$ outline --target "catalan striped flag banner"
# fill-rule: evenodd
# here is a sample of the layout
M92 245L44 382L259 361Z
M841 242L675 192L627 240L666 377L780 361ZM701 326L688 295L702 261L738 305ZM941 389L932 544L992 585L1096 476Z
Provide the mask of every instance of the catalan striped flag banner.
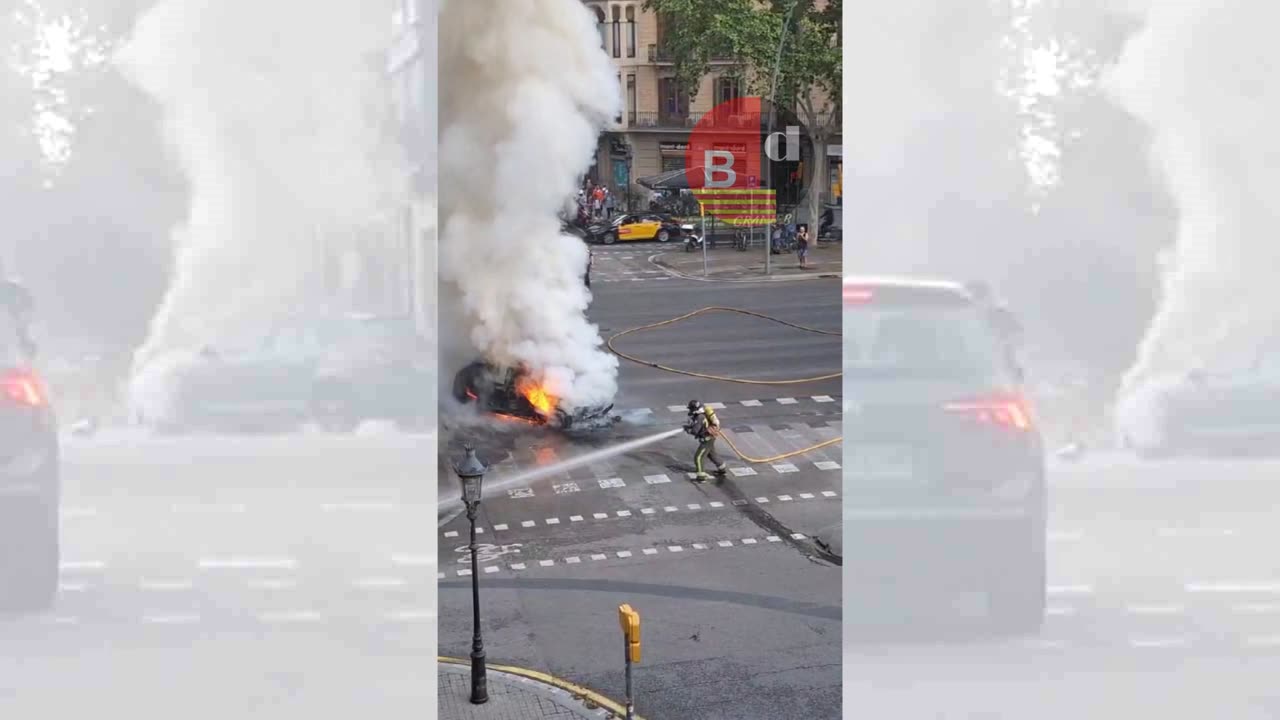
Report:
M769 188L728 188L720 189L702 188L692 190L701 207L703 213L731 225L743 227L759 227L775 223L777 216L777 210L775 189Z

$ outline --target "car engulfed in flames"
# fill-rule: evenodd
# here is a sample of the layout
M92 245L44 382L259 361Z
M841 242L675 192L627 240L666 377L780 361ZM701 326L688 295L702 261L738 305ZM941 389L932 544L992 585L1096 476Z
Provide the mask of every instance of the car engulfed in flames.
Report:
M501 418L563 429L608 425L618 422L620 418L610 414L613 408L612 404L596 407L578 408L568 411L561 407L559 399L537 380L528 370L521 368L499 368L481 360L464 367L455 378L453 390L455 399L464 404L476 404L481 411Z

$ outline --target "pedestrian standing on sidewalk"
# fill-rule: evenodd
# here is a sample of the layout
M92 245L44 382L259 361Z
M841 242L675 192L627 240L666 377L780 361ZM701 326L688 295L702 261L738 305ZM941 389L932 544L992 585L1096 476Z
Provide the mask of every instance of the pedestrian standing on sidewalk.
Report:
M614 215L616 207L616 199L614 193L610 191L606 188L605 193L605 205L606 219L612 219Z
M809 248L809 234L808 227L802 225L797 234L797 253L799 261L799 266L802 270L807 268L807 255Z

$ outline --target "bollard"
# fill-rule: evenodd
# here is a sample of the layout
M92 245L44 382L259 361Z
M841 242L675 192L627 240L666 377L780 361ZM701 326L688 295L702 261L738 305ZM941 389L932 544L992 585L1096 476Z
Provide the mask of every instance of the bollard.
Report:
M623 604L618 607L620 624L624 633L625 656L625 688L626 720L634 720L634 709L632 679L632 665L640 661L640 618L637 612L633 610L629 604Z

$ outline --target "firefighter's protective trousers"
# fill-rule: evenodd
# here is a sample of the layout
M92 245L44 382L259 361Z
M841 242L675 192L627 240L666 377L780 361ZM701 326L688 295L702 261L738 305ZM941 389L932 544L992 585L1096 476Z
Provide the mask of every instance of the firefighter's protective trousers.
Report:
M715 449L716 439L714 436L708 434L699 438L699 444L695 453L695 471L700 475L706 473L704 461L708 459L718 468L724 464Z

